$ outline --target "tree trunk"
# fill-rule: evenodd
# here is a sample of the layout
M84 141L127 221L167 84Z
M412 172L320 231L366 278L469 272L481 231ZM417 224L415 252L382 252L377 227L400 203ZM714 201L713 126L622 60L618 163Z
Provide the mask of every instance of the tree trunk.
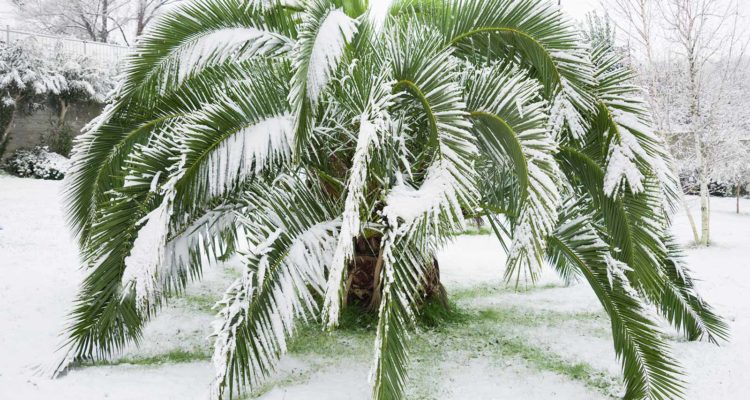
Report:
M7 108L9 108L8 114L9 112L5 126L2 127L2 135L0 138L0 161L3 157L8 143L10 139L10 131L14 121L16 109L16 105L13 105Z
M136 38L140 37L143 32L145 28L146 12L147 5L145 0L139 0L137 13L136 20L136 30L135 34Z
M382 295L381 277L383 262L381 243L381 237L365 238L361 236L356 239L354 260L349 265L348 270L346 304L354 304L373 311L378 309ZM437 260L433 258L433 263L426 268L427 272L425 281L422 287L421 297L426 300L436 300L447 305L447 296L444 288L440 282L439 266Z
M701 180L700 192L701 212L701 239L700 244L704 246L709 246L710 242L710 214L709 195L708 182L707 178L702 177Z
M741 190L741 186L738 182L736 185L736 213L739 214L740 214L740 200Z
M103 0L101 4L102 4L102 8L101 17L102 17L99 41L105 43L108 41L108 36L109 32L108 28L109 16L110 12L109 11L109 0Z
M680 187L680 192L679 196L681 204L687 216L691 228L692 234L693 232L694 243L698 244L700 241L700 237L696 223L694 218L691 212L685 199L685 194Z
M66 116L69 108L67 101L63 99L60 99L59 103L60 109L58 115L58 129L61 129L60 130L64 127L65 123Z

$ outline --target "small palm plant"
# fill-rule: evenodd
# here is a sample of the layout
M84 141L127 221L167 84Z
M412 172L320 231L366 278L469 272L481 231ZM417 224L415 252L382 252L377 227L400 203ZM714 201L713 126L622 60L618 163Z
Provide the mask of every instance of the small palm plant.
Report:
M486 218L509 254L506 277L509 281L535 280L544 265L551 265L566 279L588 281L610 317L615 348L622 363L628 398L678 398L684 389L680 369L650 312L651 306L690 339L725 340L728 328L697 295L669 229L677 187L662 143L652 129L644 105L622 60L608 47L590 49L555 6L540 0L447 0L401 1L380 12L361 1L313 0L291 3L268 0L195 0L166 13L139 42L108 107L76 144L73 168L66 183L69 220L79 240L88 273L78 295L68 331L69 361L108 356L142 337L144 325L170 297L201 276L203 267L223 261L242 265L242 273L220 300L214 352L216 398L231 397L244 387L255 388L273 371L299 321L320 321L327 329L335 328L343 306L378 313L372 374L373 398L403 399L406 379L407 334L424 302L445 299L434 254L463 229L466 218Z

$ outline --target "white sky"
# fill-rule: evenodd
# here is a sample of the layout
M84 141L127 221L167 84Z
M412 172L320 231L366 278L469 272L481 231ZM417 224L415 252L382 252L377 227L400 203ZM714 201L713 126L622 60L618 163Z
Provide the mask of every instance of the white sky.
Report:
M585 15L588 12L598 8L599 0L561 0L561 6L563 10L564 10L572 16L581 20Z
M0 29L4 30L7 25L14 26L17 18L15 11L15 7L10 0L0 0Z

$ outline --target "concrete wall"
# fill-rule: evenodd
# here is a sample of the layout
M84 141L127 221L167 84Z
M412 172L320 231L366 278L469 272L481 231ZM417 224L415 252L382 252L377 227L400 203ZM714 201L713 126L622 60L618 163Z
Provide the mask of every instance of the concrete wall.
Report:
M11 155L16 149L23 148L29 148L41 143L42 137L50 131L52 124L56 123L57 117L56 111L51 107L46 107L30 114L23 112L17 112L10 130L10 139L4 157ZM102 111L104 105L94 104L74 104L69 110L65 120L77 135L84 126Z

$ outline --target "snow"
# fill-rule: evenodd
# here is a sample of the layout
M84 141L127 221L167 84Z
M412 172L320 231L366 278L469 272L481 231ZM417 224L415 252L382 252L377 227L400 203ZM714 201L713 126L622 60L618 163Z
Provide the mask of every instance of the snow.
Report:
M418 218L426 214L433 215L442 209L451 210L460 210L458 189L460 185L455 176L457 172L450 162L443 160L435 163L428 168L425 180L417 190L403 181L391 189L385 201L387 205L383 210L383 214L391 227L399 227L399 219L404 221L402 226L406 228Z
M177 59L179 68L178 75L178 82L182 82L192 75L211 65L219 64L231 58L239 61L248 59L256 55L277 55L289 51L293 46L293 40L274 32L248 27L235 27L215 30L198 37L175 51L175 55Z
M291 144L293 140L293 121L290 115L284 115L267 118L234 134L225 140L214 150L209 154L208 171L208 188L212 196L219 196L238 182L260 172L275 160L287 160L291 154ZM205 128L211 130L210 126Z
M329 12L319 29L314 42L309 62L307 81L307 91L309 99L315 105L322 90L327 84L333 71L343 55L346 43L349 43L357 32L357 21L349 17L340 9L336 9Z
M35 367L45 364L60 343L59 333L84 272L79 270L75 243L68 234L59 202L61 183L0 175L0 310L0 398L77 400L81 399L144 400L207 399L213 372L209 360L176 364L99 366L73 370L56 381L35 374ZM686 249L687 263L696 278L700 294L730 321L733 341L719 348L710 344L670 340L675 354L688 372L687 399L743 399L750 388L750 303L746 299L750 286L750 200L742 200L743 214L734 214L734 199L712 198L713 247ZM580 313L601 313L601 307L587 284L575 284L568 287L546 268L535 288L514 290L501 283L506 256L492 236L462 236L438 255L442 278L450 294L473 288L490 287L495 289L478 298L460 304L466 307L511 307L526 313L551 312L574 316ZM428 366L435 384L428 387L432 396L447 399L487 399L510 398L541 399L602 399L606 396L560 374L540 371L514 358L497 358L467 350L444 355L438 364ZM369 399L368 371L370 355L321 367L312 360L291 356L283 359L277 371L282 377L261 398L265 400L323 398ZM515 326L507 333L574 362L584 362L615 375L619 370L610 339L605 333L608 323L604 319L587 322L603 332L584 335L578 322L571 317L556 325L533 327ZM161 354L174 348L209 347L210 315L187 314L169 306L147 327L142 348L125 350L128 355ZM692 235L684 212L675 216L675 232L680 243L687 243ZM223 290L225 282L207 270L204 285ZM689 201L695 213L698 199L689 197ZM304 374L305 380L291 379Z

